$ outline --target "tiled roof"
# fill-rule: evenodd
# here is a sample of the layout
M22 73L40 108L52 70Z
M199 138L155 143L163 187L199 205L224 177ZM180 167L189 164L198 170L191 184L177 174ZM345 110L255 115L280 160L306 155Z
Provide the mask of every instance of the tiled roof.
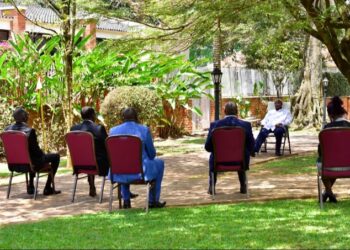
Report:
M59 22L59 18L54 11L49 8L45 8L40 6L32 5L31 6L27 6L26 13L25 11L26 15L27 18L36 22L52 24L57 23ZM124 32L128 31L129 26L124 22L119 20L115 19L100 18L97 24L97 28L98 30L102 30L119 31ZM3 7L11 7L12 5L4 3L0 0L0 8ZM78 17L82 19L88 17L81 12L79 14L78 12ZM10 17L5 17L0 15L0 18L8 18Z

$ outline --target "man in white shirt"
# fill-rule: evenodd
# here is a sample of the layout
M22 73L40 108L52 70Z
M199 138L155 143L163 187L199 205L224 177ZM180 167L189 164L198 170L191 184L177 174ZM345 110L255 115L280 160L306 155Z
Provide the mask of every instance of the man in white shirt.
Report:
M256 153L260 151L261 146L267 137L269 133L274 133L276 140L276 144L275 153L277 156L281 156L280 150L281 146L282 138L285 131L285 126L289 125L292 120L292 116L289 110L282 109L282 104L283 104L281 100L276 100L274 104L275 104L275 110L270 110L265 116L261 123L263 126L256 140L254 150Z

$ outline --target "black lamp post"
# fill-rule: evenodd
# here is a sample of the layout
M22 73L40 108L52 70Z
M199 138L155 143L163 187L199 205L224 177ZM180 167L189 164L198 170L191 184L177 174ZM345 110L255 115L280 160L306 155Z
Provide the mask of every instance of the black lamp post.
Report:
M322 81L323 89L323 115L322 128L324 128L326 124L326 96L327 96L326 94L329 81L326 76Z
M213 72L211 73L213 82L214 84L214 90L215 108L215 120L219 120L220 108L219 100L220 86L221 82L222 74L221 70L216 66L215 65Z

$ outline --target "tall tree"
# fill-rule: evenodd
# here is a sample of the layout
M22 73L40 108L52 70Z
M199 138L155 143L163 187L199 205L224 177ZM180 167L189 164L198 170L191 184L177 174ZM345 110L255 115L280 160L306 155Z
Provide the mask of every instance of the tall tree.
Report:
M290 12L299 23L301 28L306 32L317 39L326 46L333 60L338 68L347 79L350 85L350 21L349 17L350 13L350 2L343 0L283 0L283 2Z

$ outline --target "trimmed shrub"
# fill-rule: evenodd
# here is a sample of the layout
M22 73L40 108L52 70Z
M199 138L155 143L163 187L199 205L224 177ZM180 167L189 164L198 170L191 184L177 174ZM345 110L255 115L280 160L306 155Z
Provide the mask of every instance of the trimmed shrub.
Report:
M11 105L5 100L0 99L0 111L1 109L0 116L0 133L3 132L5 127L6 127L14 122L12 115L13 112L15 108ZM4 151L1 140L0 141L0 157L4 157Z
M350 86L347 80L343 75L343 74L339 72L335 73L331 73L327 72L327 73L323 74L328 78L329 82L327 90L327 96L336 96L334 95L341 96L349 96L350 94Z
M139 122L148 126L156 124L158 118L162 109L162 104L161 99L157 96L155 92L144 87L132 86L122 86L115 89L108 94L105 98L101 106L101 112L108 127L112 127L122 123L121 111L125 108L130 107L135 108L138 113Z

